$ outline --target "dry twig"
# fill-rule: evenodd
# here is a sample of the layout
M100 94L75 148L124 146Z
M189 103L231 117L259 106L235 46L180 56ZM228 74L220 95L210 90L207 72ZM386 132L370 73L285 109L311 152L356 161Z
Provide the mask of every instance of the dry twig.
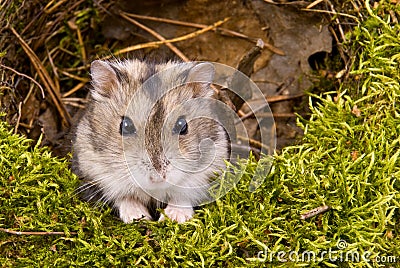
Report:
M330 206L324 205L311 210L305 213L301 214L300 219L303 220L313 217L317 215L325 212L329 210L330 208Z
M53 61L53 59L51 55L49 50L48 50L46 46L46 51L47 55L50 65L52 68L54 75L56 79L54 79L55 84L56 86L57 92L60 92L59 76L57 70L57 69Z
M324 1L326 0L317 0L313 2L306 7L306 9L310 9L315 6Z
M59 71L66 76L82 82L86 83L90 81L90 79L83 77L78 76L67 72L65 71Z
M287 5L300 6L304 6L310 4L306 1L297 1L283 2L279 1L281 2L275 2L272 0L265 0L263 1L270 4L279 5Z
M19 102L18 109L18 116L16 124L14 128L14 134L18 134L17 133L20 123L20 121L22 113L21 110L22 112L22 102Z
M302 97L306 94L302 93L299 93L301 94L289 95L284 95L270 96L266 96L266 99L268 103L273 103L283 101L285 101Z
M35 231L16 231L4 228L0 228L0 232L1 231L5 233L17 235L54 235L66 235L66 233L64 232L53 232ZM70 234L74 235L78 233L74 232L70 232L69 234Z
M270 148L264 144L254 139L248 137L240 136L242 135L237 135L237 138L243 141L245 141L249 143L250 147L254 148L259 149L259 150L264 149L268 151L270 150Z
M358 22L358 18L354 16L349 14L336 12L335 10L331 11L325 10L313 9L309 9L305 8L300 10L305 11L312 12L323 13L327 13L327 14L340 16L347 17L353 19L357 22ZM336 19L337 25L340 26L341 24L337 17ZM343 29L342 31L341 29L341 34L344 35ZM333 9L333 6L332 7Z
M129 17L140 19L148 20L173 24L177 25L190 27L203 29L208 27L208 25L186 22L176 20L147 16L134 14L130 13L122 12L124 14ZM216 27L213 30L222 35L228 35L226 36L236 37L248 40L254 43L258 42L259 38L250 37L241 33L228 29L220 27ZM264 45L264 47L276 54L284 56L285 54L283 51L266 42L263 39Z
M236 124L250 117L259 111L260 111L265 108L268 104L268 103L272 103L276 102L285 101L298 98L303 96L306 94L302 93L299 93L301 94L291 95L282 95L265 97L267 101L267 103L245 114L240 117L240 121L238 119L237 123L235 120L235 124Z
M71 95L86 85L86 82L82 82L80 83L73 88L67 92L63 94L62 95L63 98L67 97Z
M35 80L31 77L25 74L21 73L10 67L6 66L2 64L0 64L0 67L7 69L15 73L20 76L24 77L30 80L35 84L38 86L41 91L42 95L42 98L45 98L45 94L43 89L41 85Z
M281 118L296 117L296 114L294 113L258 113L257 116L259 118L272 117L277 118Z
M82 60L85 64L87 61L87 59L85 47L81 32L78 26L74 21L75 20L72 20L68 21L68 26L73 30L77 32L78 41L81 52Z
M119 12L120 16L137 26L148 32L159 40L161 41L165 41L166 39L161 35L155 31L148 27L131 18L127 16L125 12ZM184 61L187 62L189 61L189 58L185 56L183 52L182 52L175 46L171 43L166 43L165 45L169 48Z
M164 44L178 42L186 40L193 38L213 29L226 22L230 18L226 18L223 20L221 20L205 28L185 35L178 37L162 41L157 41L140 44L124 48L119 50L114 53L114 55L110 55L102 58L103 59L108 59L115 56L137 50L145 48L153 47L157 47Z
M17 38L23 49L28 56L33 66L34 67L43 83L59 113L65 126L69 126L71 121L71 117L64 106L61 101L59 92L56 91L56 87L54 83L46 69L35 53L16 31L13 27L10 27L11 31Z

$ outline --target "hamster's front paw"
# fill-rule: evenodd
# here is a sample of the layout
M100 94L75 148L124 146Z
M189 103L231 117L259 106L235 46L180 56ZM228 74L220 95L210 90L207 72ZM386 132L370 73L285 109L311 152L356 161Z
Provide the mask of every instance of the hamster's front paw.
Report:
M143 204L136 200L127 198L122 200L117 204L119 211L119 216L121 220L125 223L130 223L134 220L139 220L141 219L150 220L152 219L147 209Z
M165 215L170 219L179 223L183 223L189 220L193 217L194 213L194 212L193 208L186 208L170 206L168 205L164 210ZM161 214L159 221L161 221L165 220L165 218L164 214Z

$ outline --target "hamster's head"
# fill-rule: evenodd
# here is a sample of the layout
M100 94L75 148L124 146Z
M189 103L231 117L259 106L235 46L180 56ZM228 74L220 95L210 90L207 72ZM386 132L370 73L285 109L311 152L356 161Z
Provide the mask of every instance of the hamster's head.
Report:
M92 98L85 115L78 126L76 137L75 153L82 174L101 188L109 200L122 196L133 195L143 192L160 201L167 203L184 201L188 205L197 205L205 199L210 176L225 167L225 162L229 157L230 147L229 138L216 112L218 101L213 98L213 91L210 87L214 74L214 66L210 63L184 63L170 62L163 64L152 64L136 60L118 62L94 61L91 66L92 83L93 87L91 92Z

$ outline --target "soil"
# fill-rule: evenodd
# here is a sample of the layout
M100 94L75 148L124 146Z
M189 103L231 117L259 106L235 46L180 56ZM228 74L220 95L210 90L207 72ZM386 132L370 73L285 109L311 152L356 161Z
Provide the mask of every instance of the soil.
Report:
M305 116L307 112L307 98L304 93L313 87L313 70L310 65L310 58L332 52L332 38L324 19L317 13L300 11L301 6L269 4L262 0L226 1L194 0L181 1L175 0L152 0L141 4L126 0L121 0L110 4L94 1L94 8L99 12L97 21L93 17L82 33L88 58L78 66L67 60L67 54L62 51L49 60L46 53L59 46L52 38L58 34L47 30L47 36L36 36L33 30L23 35L39 58L46 58L44 62L51 77L58 81L60 95L64 94L81 82L70 76L63 76L62 70L75 68L75 75L88 79L88 63L97 58L105 51L109 53L115 49L158 40L146 31L122 18L118 15L121 10L129 13L201 24L210 25L225 18L230 19L221 26L250 37L246 39L235 36L227 36L215 31L210 31L196 37L173 44L191 60L219 62L233 67L238 67L240 61L255 45L255 40L260 39L279 50L275 52L265 46L255 62L251 77L269 100L276 122L278 150L289 144L293 144L303 134L297 126L295 112ZM43 144L53 147L56 154L63 155L69 151L65 138L70 128L63 124L59 114L47 92L45 100L41 99L39 90L31 91L32 86L27 79L16 78L15 74L3 79L3 84L10 85L11 91L2 91L0 102L3 111L7 112L7 121L14 125L18 125L18 131L34 139L38 139L44 133ZM69 8L73 13L56 13L62 18L52 18L53 28L59 24L64 29L67 21L68 31L73 31L84 11L90 9L78 1L71 1ZM157 21L138 20L167 39L183 35L199 29L191 27L175 25ZM32 67L27 67L30 63L13 38L15 44L2 61L4 65L11 64L10 58L24 56L26 60L19 60L18 69L43 84ZM72 118L84 105L84 98L88 91L88 84L70 96L79 99L75 105L71 105L67 102L63 103ZM139 54L146 55L157 58L178 58L167 46L141 50ZM249 131L256 137L255 119L250 118L245 120ZM121 56L130 58L138 55L137 51ZM42 14L44 7L35 5L35 9ZM50 25L43 20L38 20L38 25ZM246 113L246 104L239 113ZM280 100L279 96L287 96L286 100Z

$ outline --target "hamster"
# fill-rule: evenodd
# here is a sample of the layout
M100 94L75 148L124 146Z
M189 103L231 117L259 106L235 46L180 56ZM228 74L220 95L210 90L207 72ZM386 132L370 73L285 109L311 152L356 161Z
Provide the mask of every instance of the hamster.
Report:
M137 219L156 220L164 220L165 216L181 224L194 216L194 208L209 198L208 191L210 179L217 172L225 168L225 161L229 159L230 149L229 137L223 125L215 118L212 103L214 91L210 88L215 72L214 66L210 63L184 63L171 61L166 63L152 63L134 59L118 61L107 61L95 60L91 65L92 87L88 104L76 128L73 143L73 171L83 179L80 189L87 200L97 199L112 206L118 213L121 220L127 224ZM152 212L152 208L165 208L160 217Z

